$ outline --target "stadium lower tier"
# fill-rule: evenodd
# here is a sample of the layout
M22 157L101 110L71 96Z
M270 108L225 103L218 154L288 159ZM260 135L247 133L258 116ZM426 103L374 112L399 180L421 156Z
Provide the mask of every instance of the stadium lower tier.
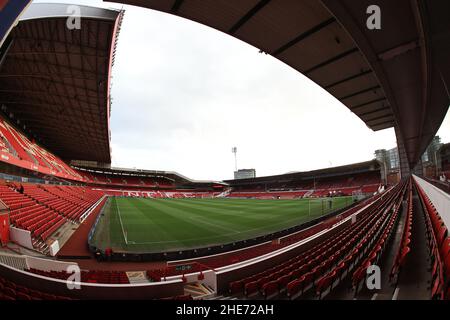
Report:
M212 198L217 196L221 193L210 191L211 192L199 191L193 191L175 190L171 191L159 190L146 190L138 189L116 188L112 187L104 188L93 187L93 190L97 190L107 195L116 196L136 197L143 198L154 198L158 199L169 198L174 198L178 199L185 198Z
M129 284L129 280L126 273L122 271L101 271L91 270L89 271L81 271L80 277L80 282L91 283L118 284ZM36 274L52 278L65 280L68 279L71 274L65 271L45 271L34 269L30 269L26 271Z
M396 210L391 210L396 202L401 201L405 186L399 185L389 196L371 204L359 214L361 218L354 224L344 229L336 236L329 236L312 248L281 264L252 276L230 283L230 293L236 293L242 291L248 297L260 292L267 298L284 291L289 298L296 298L314 287L319 296L335 282L339 282L341 278L354 269L367 257L369 253L379 241L385 242L391 231L398 214L398 205ZM381 253L382 247L378 245L377 254Z
M228 192L198 191L172 190L174 191L158 190L136 190L124 188L112 188L114 187L104 188L95 187L92 189L101 191L108 195L137 197L160 198L176 198L180 199L185 198L211 198L215 197L236 198L272 199L289 199L308 198L312 197L315 198L333 196L350 196L356 194L369 194L371 195L378 191L380 187L379 183L364 185L356 187L326 188L304 190L282 191L235 191L229 190Z
M84 187L47 185L23 184L18 185L13 183L0 185L0 200L4 202L10 211L9 213L10 223L15 227L30 232L33 244L37 248L42 249L46 247L45 241L61 227L67 223L79 223L82 215L102 197L103 193Z
M268 298L285 296L292 300L301 297L311 297L322 298L340 285L346 278L350 278L355 297L362 288L367 276L367 269L372 265L378 265L399 221L400 213L403 208L402 200L406 199L405 222L397 255L391 267L391 279L399 276L406 257L411 252L411 227L413 223L412 188L412 182L397 187L387 196L372 204L359 213L357 222L344 229L337 235L330 235L314 246L291 259L261 272L230 283L228 291L232 294L243 294L247 297L258 295ZM432 264L431 280L432 286L428 298L435 299L449 299L450 260L447 230L438 214L420 188L417 186L420 197L424 203L429 251Z
M0 300L72 300L71 298L64 296L47 293L37 290L29 288L25 286L19 285L15 283L0 276Z
M238 192L232 192L226 197L235 198L247 198L270 199L293 199L307 197L316 197L339 196L350 196L355 193L372 194L378 191L380 184L374 184L372 185L367 185L356 187L325 188L315 189L302 190L288 191L270 191L260 192L256 191Z
M330 296L334 298L339 297L340 292L348 292L347 287L352 286L352 298L364 294L364 286L369 266L383 264L384 270L389 270L389 280L394 287L403 281L402 275L419 264L413 260L420 256L420 260L429 264L429 281L431 288L423 290L427 297L433 299L450 299L450 241L445 223L421 186L412 179L403 182L388 190L362 202L342 213L282 239L247 250L240 250L216 256L195 259L174 263L165 268L144 270L145 281L152 285L159 285L159 289L178 285L176 290L161 291L160 295L148 295L153 298L176 297L180 299L191 299L190 295L184 295L181 289L192 283L210 281L207 273L215 273L216 293L244 298L285 299L322 299ZM81 297L57 290L50 295L46 285L42 286L42 290L33 286L27 287L11 278L0 281L0 299L61 299L65 296L76 299ZM136 288L124 272L82 271L82 283L98 284L117 283L132 291ZM43 270L28 268L27 273L62 280L67 278L68 273L55 270ZM421 257L417 241L419 227L423 227L427 250ZM29 197L36 203L49 200L42 191L31 188ZM90 288L84 298L95 297L94 289ZM12 197L6 199L13 208L17 200ZM4 191L16 192L13 186L3 186ZM58 187L52 194L65 190ZM27 194L27 185L24 189L22 196ZM387 254L393 258L386 263ZM80 187L66 187L73 191Z
M33 246L42 252L48 252L48 246L46 241L62 227L68 223L78 223L85 213L104 195L121 195L134 197L165 198L181 199L186 198L211 198L221 196L233 198L233 193L226 194L218 192L175 190L171 191L155 190L151 191L135 190L110 189L76 186L41 184L24 183L22 184L1 182L0 187L0 199L10 208L10 221L14 227L31 232ZM248 197L260 199L276 198L272 193L262 193L260 194L249 194ZM297 192L286 192L282 198L290 199L298 197ZM318 190L316 195L320 193L327 194L324 190ZM374 190L378 188L372 186Z

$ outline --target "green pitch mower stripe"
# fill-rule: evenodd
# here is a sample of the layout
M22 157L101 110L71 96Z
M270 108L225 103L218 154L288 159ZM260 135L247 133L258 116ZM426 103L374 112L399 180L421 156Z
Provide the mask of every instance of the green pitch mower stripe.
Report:
M105 248L110 247L117 250L132 252L156 252L182 250L228 243L252 238L288 228L305 222L335 210L351 204L352 197L338 197L331 199L263 200L251 199L157 199L131 198L111 198L105 207L104 215L101 219L94 235L94 241L99 248Z

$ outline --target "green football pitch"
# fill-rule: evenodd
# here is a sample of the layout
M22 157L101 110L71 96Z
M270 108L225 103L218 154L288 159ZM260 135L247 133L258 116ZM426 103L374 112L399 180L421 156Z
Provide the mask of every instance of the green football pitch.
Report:
M94 233L91 244L103 249L109 247L116 251L137 252L154 252L171 251L196 248L228 243L248 239L292 227L351 204L353 197L341 197L318 199L274 200L214 198L216 199L158 199L113 197L108 199Z

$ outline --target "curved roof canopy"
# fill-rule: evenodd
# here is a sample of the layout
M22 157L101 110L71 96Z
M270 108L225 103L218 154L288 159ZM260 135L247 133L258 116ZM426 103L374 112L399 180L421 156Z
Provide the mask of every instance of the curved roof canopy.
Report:
M450 67L450 47L450 21L447 16L450 9L450 1L370 0L250 0L240 1L218 0L210 1L188 0L111 0L117 2L145 7L169 13L207 25L242 40L279 59L308 77L326 90L344 104L374 131L395 127L400 150L405 150L403 160L405 166L412 168L417 162L441 124L449 105ZM371 14L366 13L369 5L378 5L381 10L381 29L369 30L366 23Z
M226 180L224 182L228 183L232 186L241 185L253 184L255 185L265 183L281 183L296 182L306 180L352 175L359 173L375 172L381 169L380 163L376 159L368 161L335 167L333 167L316 170L300 172L293 172L277 175L257 177L258 178L250 178Z
M110 75L118 31L122 17L122 11L107 10L79 5L81 18L80 29L67 28L68 15L79 13L67 4L32 4L23 14L18 25L10 33L3 46L6 53L0 67L0 100L1 110L26 133L49 150L66 160L89 160L107 163L111 163L109 125L110 101L109 97Z
M197 180L191 179L183 175L173 171L150 170L142 169L121 168L117 167L103 167L105 168L97 167L71 165L75 168L82 171L91 171L104 174L124 176L133 176L156 177L165 178L171 180L177 184L185 186L208 187L215 185L220 185L224 186L229 184L222 181L204 180Z

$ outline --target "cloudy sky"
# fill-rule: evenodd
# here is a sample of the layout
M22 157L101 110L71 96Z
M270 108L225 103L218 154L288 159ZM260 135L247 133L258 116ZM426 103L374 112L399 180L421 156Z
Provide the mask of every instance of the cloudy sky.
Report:
M175 171L194 179L211 179L220 180L232 178L234 167L233 145L238 148L238 168L255 168L258 176L315 169L348 164L372 159L376 149L396 147L393 128L374 132L337 100L301 74L271 56L262 54L254 47L208 27L167 14L145 9L93 0L52 1L46 0L34 2L65 2L110 8L122 8L126 10L119 41L112 81L112 95L113 99L111 119L113 166ZM450 115L448 114L438 134L444 142L450 142Z

